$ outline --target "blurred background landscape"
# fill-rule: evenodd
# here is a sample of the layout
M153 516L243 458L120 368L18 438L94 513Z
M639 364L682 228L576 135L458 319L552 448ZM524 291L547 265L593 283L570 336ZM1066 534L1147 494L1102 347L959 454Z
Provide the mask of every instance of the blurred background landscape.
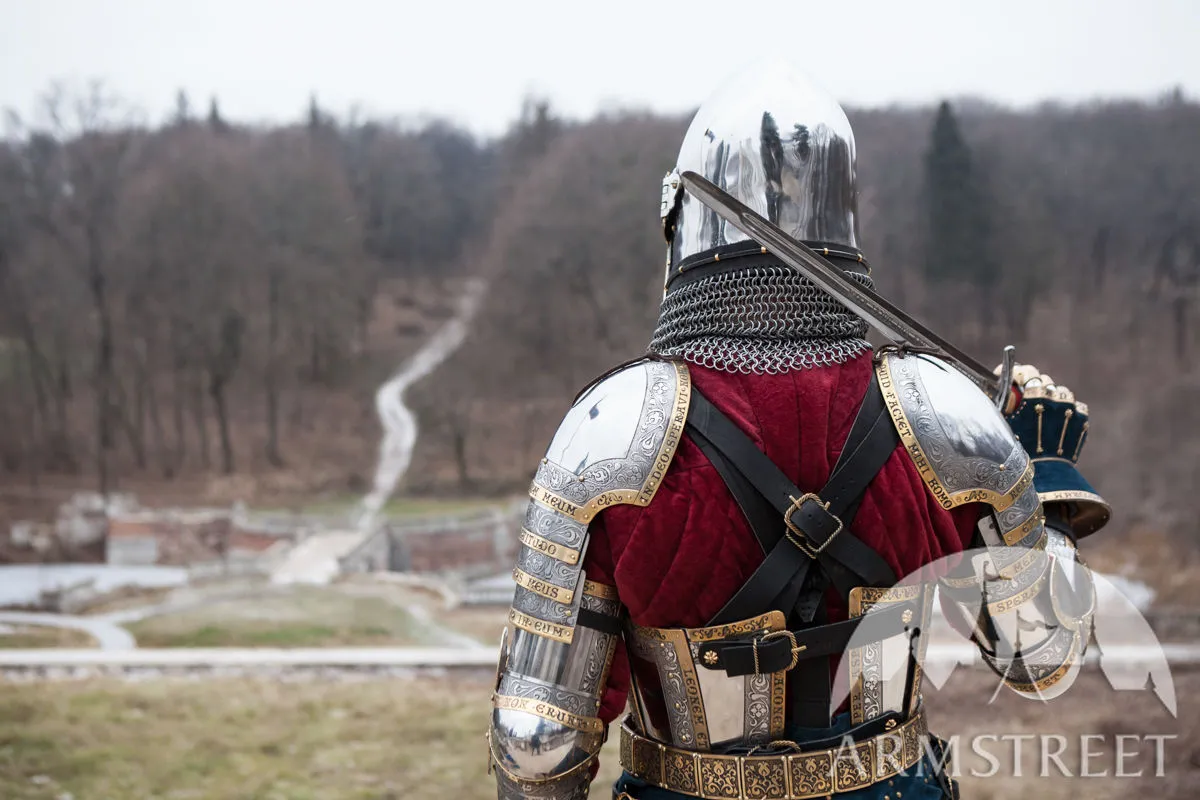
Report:
M661 86L713 3L685 24L664 9L550 21L546 7L472 12L470 25L355 2L350 28L309 4L213 4L209 24L194 7L173 17L152 4L29 4L0 35L0 109L0 539L0 651L12 650L0 687L0 795L7 797L399 797L415 779L446 793L487 796L482 739L491 655L507 602L520 503L535 464L576 391L607 367L645 352L661 295L660 176L671 168L692 110L726 71L721 63L689 71L678 92ZM1112 524L1083 548L1090 564L1122 578L1165 641L1200 638L1200 503L1200 62L1169 43L1200 26L1195 6L1162 2L1141 10L1116 2L971 15L934 3L922 19L866 3L858 11L763 8L783 24L867 33L854 78L814 57L812 72L844 99L857 139L863 247L880 291L988 364L1009 344L1088 403L1093 424L1080 466L1115 509ZM222 648L248 653L240 662L172 655L122 667L90 655L58 662L30 651L82 648L102 653ZM941 719L966 731L991 690L986 678L963 676L960 689L939 693ZM255 648L365 648L392 652L366 671L333 654L284 667ZM999 715L1018 732L1061 722L1069 695L1050 712L1011 702ZM1200 772L1200 756L1187 730L1168 751L1183 797ZM1118 724L1137 704L1125 696L1102 711L1073 705L1072 728ZM441 105L461 87L505 80L476 115ZM1016 49L1001 33L1042 12L1053 17ZM382 40L416 52L398 73ZM325 67L375 58L361 79ZM982 782L975 797L1006 797L1014 785ZM155 768L138 767L138 751L153 740ZM439 31L457 45L412 44ZM887 81L922 63L927 77ZM902 42L942 41L942 55ZM1107 80L1107 75L1143 74L1143 84ZM396 660L417 647L441 653Z

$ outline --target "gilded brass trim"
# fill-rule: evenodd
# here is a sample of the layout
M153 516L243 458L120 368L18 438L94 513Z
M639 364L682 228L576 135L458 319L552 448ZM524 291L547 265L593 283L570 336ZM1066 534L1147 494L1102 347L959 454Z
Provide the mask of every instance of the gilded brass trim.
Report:
M906 584L889 588L869 587L856 587L852 589L849 596L851 616L860 616L868 608L881 602L886 603L904 602L915 599L920 595L923 589L923 584Z
M555 585L530 574L518 568L513 568L513 578L517 585L543 597L570 606L574 598L574 590Z
M1081 636L1078 631L1073 634L1071 647L1065 660L1053 673L1033 683L1028 683L1005 680L1005 684L1014 690L1026 694L1039 694L1059 683L1075 668L1079 655Z
M700 628L684 629L688 640L692 642L700 643L729 638L739 635L757 632L771 632L786 629L786 616L780 611L774 610L764 614L744 620L722 625Z
M962 590L979 586L979 578L975 573L968 577L962 578L957 578L948 576L944 576L938 579L938 582L949 589Z
M627 717L622 726L619 750L621 765L632 774L652 785L691 796L721 800L807 800L865 788L904 772L916 764L924 754L922 742L929 733L923 710L918 709L909 720L887 732L854 745L785 755L755 755L735 756L693 752L669 746L645 737L633 730Z
M786 704L786 673L781 672L771 674L771 712L769 724L770 733L774 737L780 737L784 734L786 727L786 718L785 714Z
M1032 463L1055 462L1064 463L1075 466L1075 462L1067 458L1058 456L1040 456L1032 459Z
M547 720L558 723L576 730L592 733L603 733L604 723L597 717L586 717L574 714L566 710L543 701L532 698L500 696L495 696L493 703L495 708L521 711L533 714Z
M1013 563L1006 565L999 575L1002 579L1009 580L1015 580L1026 570L1035 565L1035 563L1048 557L1041 548L1035 546ZM1046 538L1044 534L1039 543L1043 549Z
M583 504L573 502L538 484L536 480L530 485L529 494L531 499L581 523L589 522L604 509L611 506L627 504L642 506L648 505L655 495L670 465L683 433L690 405L691 381L686 362L673 362L677 376L675 397L665 435L641 488L605 491Z
M1086 420L1082 427L1081 433L1076 447L1071 461L1077 461L1088 432L1088 423Z
M618 589L614 586L589 580L585 580L583 590L585 595L602 599L611 600L619 600Z
M964 578L957 578L946 576L939 578L937 582L949 589L962 590L979 587L980 579L977 574L973 574ZM1036 543L1029 547L1029 551L1044 551L1048 536L1047 532L1044 530ZM1016 564L1027 558L1037 558L1026 553ZM1036 518L1040 521L1040 515Z
M848 668L850 679L850 699L849 708L852 724L860 724L865 720L864 677L862 651L862 647L852 647L848 653ZM854 609L853 600L850 614L851 619L861 615L861 612Z
M989 614L996 615L1002 614L1015 609L1037 596L1042 590L1050 564L1048 562L1044 567L1041 575L1027 588L1010 597L987 604L986 608Z
M1064 490L1039 493L1039 497L1042 503L1070 501L1080 501L1093 502L1108 507L1107 502L1100 496L1091 492L1071 490Z
M571 643L573 639L574 627L544 621L514 609L510 609L508 619L512 624L521 629L544 638L548 638L563 643Z
M692 724L696 748L708 749L711 745L705 709L697 671L684 629L667 629L666 632L668 640L678 656L678 663L682 676L685 695Z
M579 562L581 555L580 551L542 537L522 526L518 540L523 544L556 560L573 565Z
M690 740L680 739L688 747L706 748L710 746L712 733L709 728L708 711L705 707L701 690L696 660L699 644L748 635L786 630L786 616L780 611L774 610L755 617L726 624L701 628L654 628L630 624L627 639L632 653L637 654L639 644L662 643L676 655L678 662L671 667L681 678L677 690L679 705L675 710L676 714L686 711L684 722L691 727ZM786 672L770 673L766 689L770 694L770 706L766 726L771 736L777 737L783 734L786 726ZM672 732L677 735L681 732L672 724Z
M1062 457L1065 437L1069 423L1075 412L1071 409L1067 409L1065 412L1063 426L1057 448L1057 455Z
M1043 404L1039 403L1035 405L1035 411L1037 415L1037 434L1036 453L1040 454L1044 452L1042 443L1043 425L1043 417L1045 408Z
M924 585L919 583L894 586L890 588L870 587L854 587L848 595L848 616L853 619L864 616L876 605L890 605L912 601L923 595ZM874 642L849 648L847 666L850 682L850 700L849 707L852 723L857 725L867 721L866 692L864 662L864 649L879 643ZM929 617L927 611L920 624L924 626ZM932 591L924 594L927 605ZM907 626L911 620L911 615L904 621ZM919 671L914 678L919 681Z
M914 431L906 416L892 377L888 361L885 357L876 364L877 379L888 410L902 443L925 483L943 508L949 509L972 502L982 502L992 506L997 511L1003 511L1012 505L1033 481L1033 468L1031 463L1016 484L1005 493L983 488L964 489L952 494L946 488L937 476Z
M1043 522L1043 516L1041 507L1035 507L1032 513L1017 527L1009 531L1002 534L1002 538L1005 544L1011 546L1022 540L1027 535Z
M603 509L613 505L635 504L640 490L632 489L612 490L601 494L582 505L574 503L535 483L531 485L529 493L531 499L579 522L588 522Z

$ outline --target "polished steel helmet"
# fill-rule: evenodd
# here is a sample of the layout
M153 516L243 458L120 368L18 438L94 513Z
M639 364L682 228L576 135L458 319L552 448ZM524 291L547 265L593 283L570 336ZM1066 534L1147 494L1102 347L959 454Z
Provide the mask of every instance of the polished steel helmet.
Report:
M679 175L688 169L703 175L801 241L858 250L858 229L855 145L850 123L840 105L797 67L782 59L757 62L731 77L699 108L683 141L675 169L664 178L661 209L665 234L671 245L668 266L679 264L691 256L748 239L681 188Z

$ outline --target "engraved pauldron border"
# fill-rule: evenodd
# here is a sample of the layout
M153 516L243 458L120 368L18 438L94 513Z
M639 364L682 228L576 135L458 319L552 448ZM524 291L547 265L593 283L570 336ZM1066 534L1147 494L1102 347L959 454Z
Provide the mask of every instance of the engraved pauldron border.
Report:
M517 586L509 619L516 627L561 642L571 642L581 603L587 605L583 568L586 555L588 525L602 509L619 504L647 505L653 498L673 458L686 422L691 386L687 365L681 362L645 361L628 368L646 370L646 381L640 414L629 451L623 457L601 460L586 466L579 475L546 457L542 459L531 485L514 576ZM616 616L620 604L602 604L598 609Z
M591 464L580 474L544 458L538 467L529 494L533 500L579 522L590 522L601 510L612 505L629 504L645 506L652 500L670 464L686 423L691 391L690 376L686 363L650 361L640 366L649 371L641 415L630 452L624 457L608 459Z
M877 362L876 374L886 405L903 445L936 500L946 509L974 502L984 502L1002 513L1021 501L1033 482L1033 469L1026 453L1015 440L1003 463L970 452L968 442L956 442L947 437L937 405L921 377L918 367L921 358L940 365L936 359L919 356L886 353ZM955 371L961 378L964 392L979 393L980 412L988 410L986 397L965 377ZM995 411L997 431L1009 438L1012 434L1002 417ZM1025 517L1031 512L1022 508Z

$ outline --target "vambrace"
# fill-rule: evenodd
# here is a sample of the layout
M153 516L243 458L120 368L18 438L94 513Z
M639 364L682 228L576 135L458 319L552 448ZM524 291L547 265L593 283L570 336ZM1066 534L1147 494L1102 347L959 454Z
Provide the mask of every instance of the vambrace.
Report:
M1032 549L990 546L972 556L972 578L943 579L943 586L965 618L971 621L972 637L989 667L1013 690L1025 696L1051 700L1069 689L1079 671L1090 636L1095 603L1094 585L1068 534L1047 524L1044 535ZM989 514L979 525L986 541L991 540L988 530L995 531L994 519Z
M564 418L533 478L514 574L515 594L502 647L489 733L490 765L496 773L500 800L523 798L558 800L585 798L606 729L598 714L621 629L621 607L615 587L587 579L586 566L591 524L605 508L625 504L645 506L651 502L670 464L684 428L690 396L690 376L685 363L644 360L615 369L583 391Z
M586 797L593 773L592 766L605 738L605 729L598 712L618 640L621 608L614 588L586 580L580 605L581 617L568 644L517 628L503 640L489 732L490 766L496 773L499 799L540 798L547 800L581 800Z

